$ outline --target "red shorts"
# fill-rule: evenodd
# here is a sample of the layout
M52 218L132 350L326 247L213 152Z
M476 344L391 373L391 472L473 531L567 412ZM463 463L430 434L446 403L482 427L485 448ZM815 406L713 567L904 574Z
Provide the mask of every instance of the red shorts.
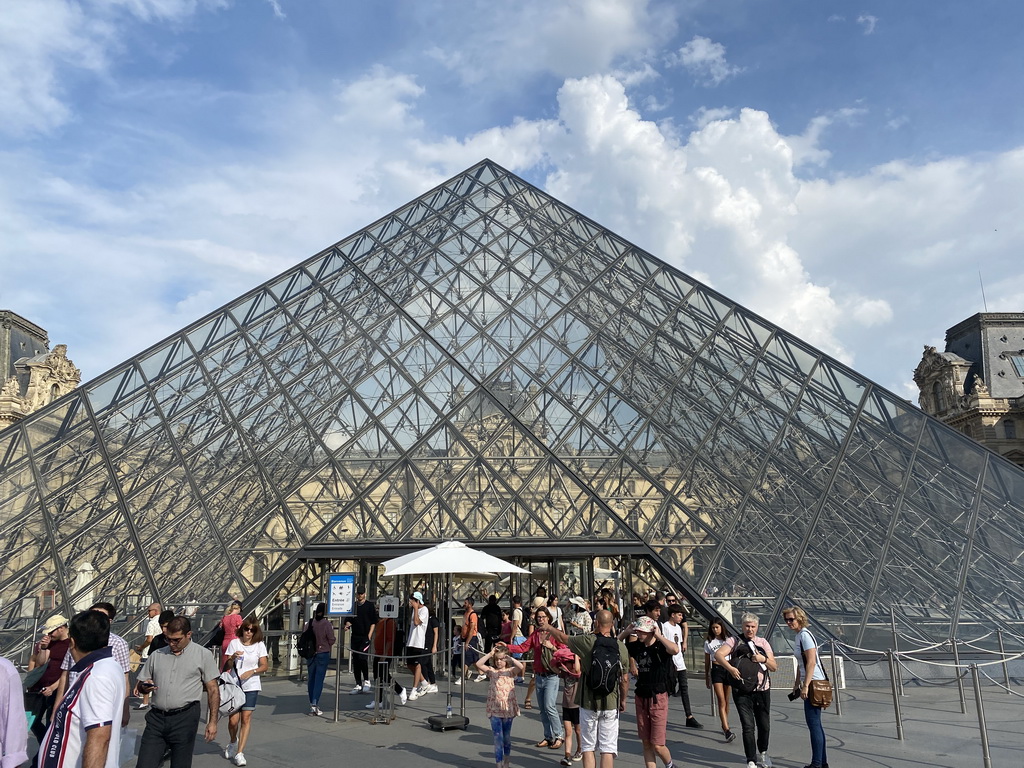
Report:
M635 704L636 716L639 738L655 746L662 746L666 744L667 736L668 702L669 698L667 693L659 693L650 698L635 697Z

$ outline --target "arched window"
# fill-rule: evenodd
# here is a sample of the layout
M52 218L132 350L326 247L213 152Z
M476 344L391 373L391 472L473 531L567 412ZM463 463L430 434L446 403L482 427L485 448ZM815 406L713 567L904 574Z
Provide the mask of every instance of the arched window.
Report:
M1015 421L1008 419L1003 422L1005 438L1008 439L1016 439L1017 437Z

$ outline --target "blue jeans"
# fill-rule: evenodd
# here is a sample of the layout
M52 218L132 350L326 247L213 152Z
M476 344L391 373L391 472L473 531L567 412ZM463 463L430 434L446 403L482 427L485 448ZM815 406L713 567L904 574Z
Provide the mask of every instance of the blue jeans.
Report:
M558 675L536 675L536 690L545 739L552 743L556 740L564 737L563 723L558 709L560 681Z
M495 763L501 763L510 756L511 750L511 731L513 718L501 718L494 716L490 716L490 722L494 743Z
M814 768L820 768L827 764L826 741L825 735L821 721L822 708L812 706L809 700L804 699L804 708L805 720L809 730L812 753L811 764Z
M317 705L323 690L325 678L330 660L330 651L316 653L312 658L307 661L308 669L308 695L311 706Z

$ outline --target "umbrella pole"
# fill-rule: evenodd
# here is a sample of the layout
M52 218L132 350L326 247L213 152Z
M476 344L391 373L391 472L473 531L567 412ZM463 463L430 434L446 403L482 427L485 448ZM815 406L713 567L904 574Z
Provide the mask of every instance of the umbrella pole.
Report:
M447 637L447 635L451 630L451 620L452 616L451 607L451 592L452 576L450 573L447 580L445 604L446 619L447 621L446 628L446 668L448 685L447 686L447 694L446 717L450 718L452 714L452 647L453 637Z

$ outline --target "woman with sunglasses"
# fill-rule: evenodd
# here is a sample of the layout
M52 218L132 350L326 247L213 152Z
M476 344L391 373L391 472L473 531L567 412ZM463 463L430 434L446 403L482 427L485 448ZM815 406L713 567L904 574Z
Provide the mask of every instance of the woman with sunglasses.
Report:
M245 694L245 702L241 709L230 715L228 722L230 742L223 752L223 757L232 761L235 766L246 766L244 752L250 731L251 721L261 687L260 675L268 670L268 653L259 622L251 617L242 622L237 631L237 635L227 646L222 669L226 671L233 667L240 680L240 686Z
M783 610L783 617L789 629L796 633L793 644L796 661L796 675L793 690L803 699L805 719L809 732L812 752L811 763L805 768L824 768L828 766L825 734L821 721L822 708L812 705L807 693L811 680L823 680L827 679L820 660L817 643L807 627L808 617L805 611L796 605Z

